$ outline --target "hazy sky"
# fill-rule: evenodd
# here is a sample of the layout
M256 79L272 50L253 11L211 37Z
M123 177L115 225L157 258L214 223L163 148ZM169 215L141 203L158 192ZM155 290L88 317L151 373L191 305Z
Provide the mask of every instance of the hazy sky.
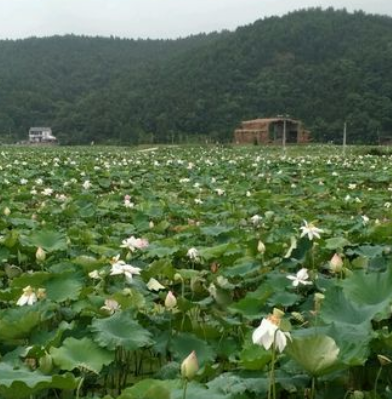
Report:
M335 8L346 8L351 11L360 9L368 13L385 14L392 16L392 0L0 0L0 38L22 38L32 36L46 36L69 33L89 35L114 36L133 38L174 38L202 32L219 31L223 29L234 29L239 26L246 25L266 16L281 15L297 9L320 6L324 8L331 6Z

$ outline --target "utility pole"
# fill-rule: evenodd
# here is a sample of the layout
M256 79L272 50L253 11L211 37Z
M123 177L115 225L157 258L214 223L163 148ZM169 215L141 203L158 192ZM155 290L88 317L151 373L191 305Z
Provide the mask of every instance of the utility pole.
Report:
M345 157L346 153L346 147L347 131L347 123L345 120L344 124L343 133L343 154Z

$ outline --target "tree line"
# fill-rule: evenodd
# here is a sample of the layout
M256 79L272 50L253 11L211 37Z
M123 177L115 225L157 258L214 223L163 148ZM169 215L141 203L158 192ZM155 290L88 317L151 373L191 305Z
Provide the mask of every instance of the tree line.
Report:
M175 40L133 40L116 38L86 37L73 35L0 41L0 138L4 143L26 139L30 126L50 126L62 144L108 143L121 144L215 141L227 142L233 140L233 130L242 120L286 114L303 121L316 141L339 141L343 126L347 122L349 143L374 143L392 135L392 18L342 10L311 8L290 13L282 17L265 18L231 32L203 34Z

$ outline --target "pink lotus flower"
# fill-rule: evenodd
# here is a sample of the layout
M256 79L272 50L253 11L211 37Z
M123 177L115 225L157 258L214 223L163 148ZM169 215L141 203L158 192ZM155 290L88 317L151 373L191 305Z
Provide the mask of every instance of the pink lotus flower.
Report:
M147 239L140 238L136 238L132 235L131 237L127 239L122 241L122 246L120 247L129 249L129 251L133 252L137 249L143 249L148 247L149 243Z

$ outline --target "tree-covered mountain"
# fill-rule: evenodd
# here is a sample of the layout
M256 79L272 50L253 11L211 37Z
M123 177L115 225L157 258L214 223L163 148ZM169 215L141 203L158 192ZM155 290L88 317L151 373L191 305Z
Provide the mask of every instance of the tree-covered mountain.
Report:
M339 140L344 121L348 122L350 142L376 142L379 137L392 136L392 18L330 9L309 9L291 13L283 17L269 17L231 32L204 34L176 40L133 40L69 36L6 41L0 41L0 133L3 140L25 139L30 126L50 126L63 143L111 142L116 143L165 142L205 139L231 141L233 129L244 119L285 114L301 119L312 132L316 141Z

